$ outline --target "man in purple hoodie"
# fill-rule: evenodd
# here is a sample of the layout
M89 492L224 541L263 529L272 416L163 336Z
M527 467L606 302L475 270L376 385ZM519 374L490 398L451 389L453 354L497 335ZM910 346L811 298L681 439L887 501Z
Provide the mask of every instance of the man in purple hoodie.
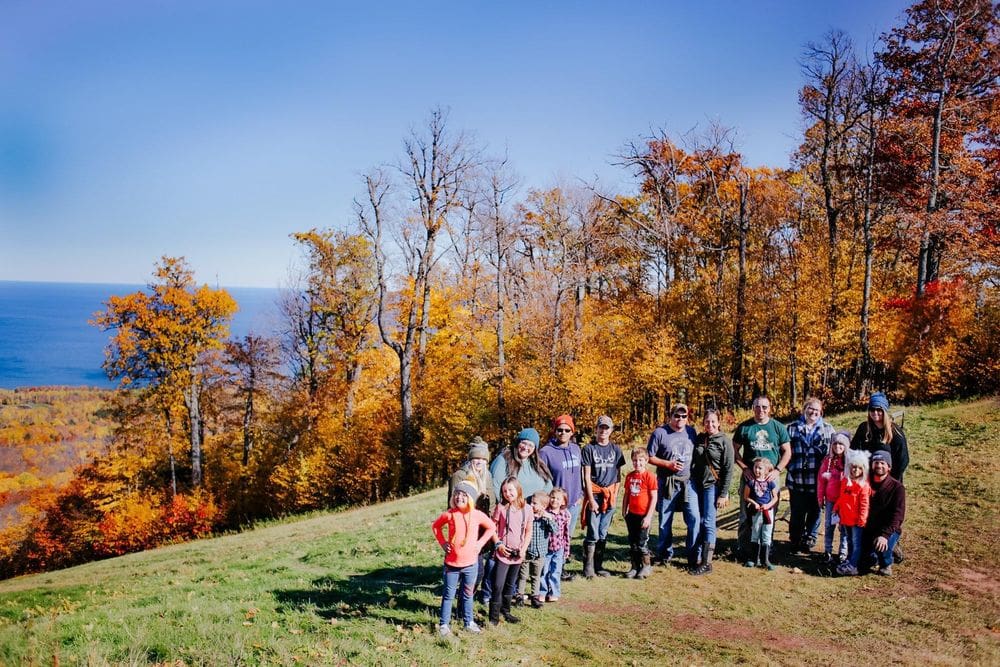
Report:
M570 534L571 541L575 534L580 518L583 498L581 449L574 439L575 425L573 418L566 413L555 418L552 423L552 436L538 452L538 456L547 466L552 476L552 486L563 488L567 494L567 508L571 513ZM568 580L573 577L564 570L563 580Z

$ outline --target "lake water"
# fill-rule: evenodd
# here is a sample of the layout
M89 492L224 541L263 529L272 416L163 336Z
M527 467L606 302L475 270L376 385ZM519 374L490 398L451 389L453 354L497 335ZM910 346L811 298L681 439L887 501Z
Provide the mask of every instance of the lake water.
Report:
M103 303L112 295L124 295L144 288L139 285L126 285L0 281L0 389L52 385L113 387L101 368L105 348L112 334L88 324L96 312L104 309ZM226 288L240 306L231 326L231 336L240 338L251 331L263 335L271 335L280 329L276 302L280 290L259 288Z

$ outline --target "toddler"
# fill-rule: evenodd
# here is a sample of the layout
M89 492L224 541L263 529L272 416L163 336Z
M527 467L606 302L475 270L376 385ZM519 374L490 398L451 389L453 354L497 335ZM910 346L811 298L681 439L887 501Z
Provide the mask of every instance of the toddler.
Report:
M769 560L774 524L774 509L779 499L777 485L772 481L768 481L768 475L774 467L771 461L761 456L752 461L753 478L744 487L743 492L748 514L752 517L751 538L751 554L756 550L757 560L747 560L745 567L762 566L772 571L776 567Z
M560 487L555 487L550 494L549 514L554 520L555 528L549 539L547 551L543 562L542 575L539 597L544 596L547 602L558 602L561 592L561 579L564 565L570 551L570 532L571 514L567 508L568 496L567 492Z
M451 635L450 624L453 602L458 588L465 630L476 634L481 631L473 617L473 595L478 569L478 554L482 547L495 537L496 527L489 517L473 507L479 493L471 481L462 481L454 485L449 508L432 523L432 531L445 553L443 571L444 587L440 614L439 635L446 636Z

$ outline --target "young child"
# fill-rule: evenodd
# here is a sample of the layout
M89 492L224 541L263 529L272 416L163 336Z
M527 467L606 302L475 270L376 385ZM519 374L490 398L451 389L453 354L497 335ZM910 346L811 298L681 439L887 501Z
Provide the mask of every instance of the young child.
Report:
M857 576L860 561L863 530L868 518L871 490L868 483L869 452L850 450L846 462L848 474L841 482L840 494L833 508L839 517L840 525L847 531L849 538L848 559L837 568L837 573L843 576Z
M550 494L543 491L538 491L532 495L530 504L533 516L531 537L519 577L518 591L524 594L526 601L530 600L531 606L535 608L543 608L543 599L540 588L541 577L545 557L548 552L549 538L555 533L557 526L554 517L547 512L550 504Z
M622 513L626 522L631 560L631 569L625 574L627 578L645 579L652 571L650 554L647 546L650 528L657 504L658 487L656 476L647 469L648 453L645 447L635 447L630 454L634 470L626 476Z
M510 608L517 585L521 566L529 546L534 515L525 502L522 489L516 477L509 477L501 484L501 499L494 511L493 519L497 526L495 559L492 594L489 609L490 623L498 626L501 616L509 623L518 623L519 619L511 614Z
M840 485L844 474L846 457L850 442L849 434L843 431L835 434L832 438L829 452L821 464L818 475L817 491L819 506L825 509L824 544L824 561L828 566L834 562L832 546L839 519L833 509L835 503L840 494ZM839 563L846 562L848 549L848 538L847 531L841 524L838 556Z
M439 633L443 637L451 634L450 625L453 602L458 588L465 630L476 634L481 631L473 617L473 595L478 569L478 555L484 544L495 538L496 530L494 523L482 512L473 507L479 492L470 481L462 481L454 486L449 509L442 513L432 524L433 533L445 553L443 573L444 583L440 616ZM443 532L447 527L447 537Z
M569 511L566 507L568 499L568 493L560 487L555 487L550 494L550 502L548 510L555 522L555 531L549 536L548 548L543 563L541 584L538 598L544 597L547 602L558 602L561 592L561 580L564 563L570 552L570 523L572 519Z
M757 554L757 561L749 560L745 563L746 567L760 566L772 571L776 568L769 560L774 523L774 510L779 498L776 482L766 480L774 466L771 461L760 456L752 461L753 480L744 486L744 497L748 512L752 518L751 539L751 555L755 547Z

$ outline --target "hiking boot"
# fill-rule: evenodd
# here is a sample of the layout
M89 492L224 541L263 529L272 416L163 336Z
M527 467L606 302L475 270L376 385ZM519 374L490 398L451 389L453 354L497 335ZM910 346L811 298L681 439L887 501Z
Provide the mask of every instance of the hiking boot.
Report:
M892 571L892 564L881 567L881 568L877 570L877 574L884 576L892 576L893 572Z
M503 619L507 622L512 624L516 624L520 622L520 619L512 614L508 611L509 612L501 612Z
M543 608L544 604L540 598L531 598L530 604L532 608L539 609Z
M704 575L712 572L712 562L714 554L714 547L706 547L703 552L703 557L701 562L695 569L691 570L691 575Z
M644 579L648 577L652 572L651 560L649 554L642 554L642 565L636 576L637 579Z
M631 568L625 573L625 577L631 579L636 577L641 566L641 554L634 551L630 551L631 564Z

